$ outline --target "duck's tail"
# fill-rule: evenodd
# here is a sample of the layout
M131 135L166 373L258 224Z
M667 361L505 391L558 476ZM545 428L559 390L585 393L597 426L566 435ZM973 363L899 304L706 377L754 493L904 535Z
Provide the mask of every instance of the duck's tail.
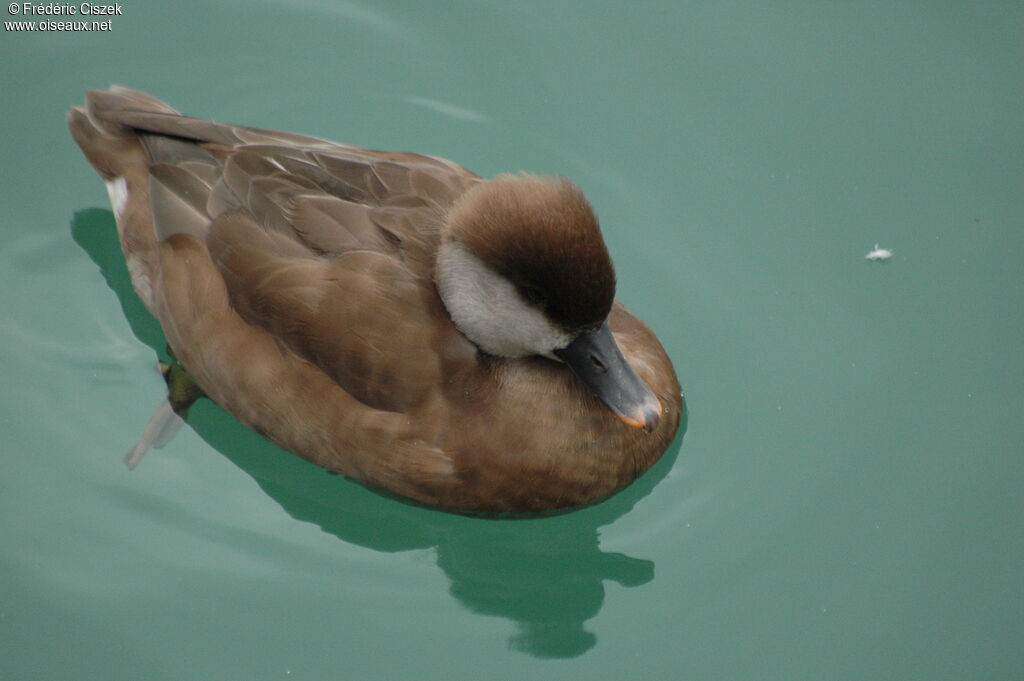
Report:
M126 123L126 118L136 114L181 115L177 111L165 103L145 93L116 85L105 91L87 91L85 107L72 107L68 113L67 120L70 133L89 161L106 182L125 175L129 165L135 162L144 163L145 159L136 127Z
M119 120L128 112L144 111L165 116L179 116L173 108L147 94L115 85L107 91L87 91L85 107L74 107L68 112L67 121L70 133L90 163L106 183L122 246L134 288L147 308L155 313L152 285L157 278L158 266L157 243L154 232L150 196L149 165L140 130Z
M145 93L113 85L108 91L87 91L85 107L74 107L68 112L67 121L71 135L106 184L131 280L139 297L150 311L156 314L153 284L158 280L159 260L150 196L152 155L149 148L163 137L133 123L132 118L159 117L170 120L182 118L177 111L163 102ZM187 406L182 410L168 381L169 398L157 408L147 424L139 441L126 455L124 461L129 468L134 468L149 449L163 447L182 425ZM162 138L174 145L172 138Z

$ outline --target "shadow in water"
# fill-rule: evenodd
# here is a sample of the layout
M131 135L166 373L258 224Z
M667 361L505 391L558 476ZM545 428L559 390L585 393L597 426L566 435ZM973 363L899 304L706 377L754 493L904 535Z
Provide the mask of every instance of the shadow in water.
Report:
M585 622L598 614L604 601L604 579L626 586L639 586L654 579L653 561L600 550L598 529L624 515L667 474L676 459L686 427L685 420L675 441L661 461L630 487L600 504L562 515L522 520L493 520L465 517L418 507L380 495L342 477L331 474L271 444L205 399L193 407L188 424L207 442L257 481L261 488L297 520L313 523L341 540L383 552L436 548L437 564L450 580L450 593L471 612L510 619L519 629L509 640L510 647L540 658L565 658L581 655L596 644L596 636L585 629ZM100 267L107 282L118 297L135 335L161 356L165 356L165 342L159 326L141 304L132 290L117 240L112 214L108 210L92 209L77 212L71 226L73 238Z

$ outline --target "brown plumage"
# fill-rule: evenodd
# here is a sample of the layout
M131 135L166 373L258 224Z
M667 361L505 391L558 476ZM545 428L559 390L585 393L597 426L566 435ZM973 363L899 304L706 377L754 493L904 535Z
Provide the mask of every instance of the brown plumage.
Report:
M581 192L567 180L505 175L488 182L448 160L415 154L373 151L289 133L226 125L185 117L145 93L114 87L106 92L88 92L85 109L74 107L67 118L72 135L110 189L123 248L137 292L162 325L171 348L210 398L267 438L317 464L423 503L456 510L502 513L542 511L585 504L626 486L660 457L676 433L683 405L673 367L651 330L612 299L616 279L594 215ZM436 256L442 243L455 240L509 281L558 328L572 333L607 322L627 362L661 403L651 432L625 425L564 364L542 357L499 358L483 353L455 326L434 284Z

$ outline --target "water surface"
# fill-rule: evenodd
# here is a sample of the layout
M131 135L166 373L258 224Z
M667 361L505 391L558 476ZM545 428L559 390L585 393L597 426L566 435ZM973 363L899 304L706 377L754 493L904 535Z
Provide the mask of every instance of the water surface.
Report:
M13 33L0 35L1 136L0 231L0 407L5 468L0 487L0 677L4 679L891 679L1011 679L1024 675L1022 561L1024 278L1024 6L1003 2L518 2L137 2L104 33ZM568 175L583 187L597 210L618 270L619 298L654 328L677 365L691 410L686 435L641 482L606 503L570 515L520 522L490 522L433 512L386 499L279 451L210 404L200 404L174 442L129 473L120 461L163 396L154 364L163 348L159 329L128 291L103 188L64 130L63 113L89 89L115 82L146 90L195 115L449 157L484 175L523 169ZM886 264L862 259L876 242L896 252Z

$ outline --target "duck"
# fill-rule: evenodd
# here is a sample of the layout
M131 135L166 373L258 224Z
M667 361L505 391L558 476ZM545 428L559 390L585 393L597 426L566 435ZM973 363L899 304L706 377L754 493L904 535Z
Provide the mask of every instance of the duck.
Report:
M628 486L659 459L673 441L683 413L683 399L674 366L653 331L615 299L616 274L594 210L579 187L564 177L511 172L486 179L445 158L415 153L372 150L292 133L189 118L150 94L119 86L86 92L84 107L73 106L66 117L71 135L107 187L120 242L134 290L162 327L171 353L197 390L248 426L287 451L374 489L428 507L460 513L510 515L565 511L597 502Z

